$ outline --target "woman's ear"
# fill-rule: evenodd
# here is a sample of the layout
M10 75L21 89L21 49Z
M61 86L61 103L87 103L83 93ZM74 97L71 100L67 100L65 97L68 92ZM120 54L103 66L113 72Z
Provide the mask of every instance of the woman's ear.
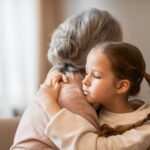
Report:
M125 79L123 80L117 81L117 84L116 87L117 85L117 89L116 93L119 94L127 93L130 87L130 81Z

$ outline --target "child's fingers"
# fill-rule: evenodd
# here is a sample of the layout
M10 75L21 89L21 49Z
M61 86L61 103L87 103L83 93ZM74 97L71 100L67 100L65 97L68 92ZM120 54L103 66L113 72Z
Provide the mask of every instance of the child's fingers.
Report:
M58 73L58 74L52 77L48 76L47 77L45 81L44 80L44 84L46 84L48 86L52 86L53 87L54 86L56 82L61 82L62 81L66 83L70 82L69 81L68 77L65 75L61 73Z
M44 84L48 85L48 87L51 83L52 77L51 71L49 71L44 82Z
M54 71L57 73L53 74L50 72L48 74L44 82L44 84L48 85L48 86L52 85L52 80L55 79L55 80L60 82L62 79L61 75L63 74L61 73L57 71L58 72Z
M52 87L55 86L56 82L61 82L62 80L62 76L63 75L59 74L53 78L51 82Z
M69 81L68 77L67 76L63 74L62 77L62 81L66 83L70 82Z
M56 90L59 90L61 86L59 82L56 82L54 86L55 91Z

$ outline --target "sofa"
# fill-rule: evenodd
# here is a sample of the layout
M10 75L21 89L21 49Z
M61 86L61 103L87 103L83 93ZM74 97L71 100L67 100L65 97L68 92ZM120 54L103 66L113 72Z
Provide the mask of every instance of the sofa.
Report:
M6 118L2 119L1 117L0 122L0 150L9 150L11 146L13 143L14 136L18 125L19 123L20 118L18 117L14 117L10 118Z

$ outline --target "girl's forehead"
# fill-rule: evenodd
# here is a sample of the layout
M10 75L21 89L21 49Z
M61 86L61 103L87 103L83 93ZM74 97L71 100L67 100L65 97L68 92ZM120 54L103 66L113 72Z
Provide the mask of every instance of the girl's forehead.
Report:
M87 59L88 58L95 57L95 60L98 56L99 58L99 55L103 54L102 53L101 49L97 48L93 48L95 49L92 49L88 55Z
M91 67L96 65L99 66L111 66L111 62L110 61L106 55L106 54L102 52L104 51L102 51L98 49L99 50L95 49L93 50L92 50L89 54L87 58L86 65L87 66L91 66Z
M101 64L105 62L103 61L107 61L107 56L106 58L105 54L100 51L94 51L96 50L92 51L91 51L88 56L87 59L87 60L86 64L91 66L92 64L92 66L96 64Z

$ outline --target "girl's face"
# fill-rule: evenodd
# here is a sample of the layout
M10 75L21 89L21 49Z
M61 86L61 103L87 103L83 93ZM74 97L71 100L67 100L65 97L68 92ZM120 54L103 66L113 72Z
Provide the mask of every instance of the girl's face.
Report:
M87 58L86 69L86 75L83 81L83 91L86 98L89 103L93 103L98 102L105 105L106 104L113 103L113 99L114 99L116 95L116 91L115 82L117 82L115 76L112 71L110 62L104 53L97 51L93 50L95 51L90 52L90 53Z

